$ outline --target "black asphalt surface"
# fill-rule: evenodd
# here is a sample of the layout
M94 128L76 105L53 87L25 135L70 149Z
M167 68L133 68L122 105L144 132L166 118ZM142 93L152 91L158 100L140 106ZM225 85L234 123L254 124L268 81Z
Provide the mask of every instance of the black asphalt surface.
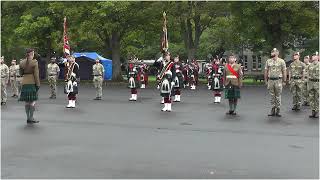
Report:
M129 89L122 87L104 87L103 101L94 101L95 93L91 86L80 86L79 103L76 109L65 109L66 99L60 86L56 100L49 100L48 86L43 85L40 90L40 99L37 104L37 110L34 117L41 122L36 125L26 125L26 120L23 103L10 97L6 106L1 108L1 178L65 178L69 179L82 178L255 178L308 178L319 179L319 126L318 119L309 119L310 110L306 106L299 112L291 112L291 105L292 99L286 88L283 92L281 118L271 118L267 116L270 110L269 96L265 87L246 87L242 89L238 110L238 115L234 117L225 115L228 108L227 102L223 100L221 104L213 104L212 92L202 87L194 91L188 90L182 90L181 103L172 103L173 112L161 112L160 98L158 90L151 88L138 90L138 102L129 102Z

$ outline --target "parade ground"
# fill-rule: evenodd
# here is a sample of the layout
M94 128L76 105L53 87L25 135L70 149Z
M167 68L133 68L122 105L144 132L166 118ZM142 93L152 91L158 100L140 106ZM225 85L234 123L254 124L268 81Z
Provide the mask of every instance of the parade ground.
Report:
M292 98L286 86L282 96L281 118L266 116L270 111L270 105L269 96L265 86L248 86L243 88L236 116L229 116L225 114L228 109L228 105L224 98L221 104L213 104L212 92L203 86L194 91L190 90L182 90L181 102L172 104L172 112L161 112L159 91L154 88L138 89L138 102L128 102L130 90L124 87L104 87L102 101L91 100L95 97L95 91L92 85L80 85L78 97L79 101L75 109L66 109L66 97L63 93L63 87L59 86L57 99L49 99L49 87L43 84L39 91L39 100L36 106L35 118L41 123L27 126L24 104L11 97L11 91L9 91L7 105L1 108L1 178L13 178L17 179L26 178L65 178L69 179L84 178L216 178L284 178L288 179L307 178L317 179L319 175L319 119L309 119L310 107L303 107L300 112L292 112L291 107Z

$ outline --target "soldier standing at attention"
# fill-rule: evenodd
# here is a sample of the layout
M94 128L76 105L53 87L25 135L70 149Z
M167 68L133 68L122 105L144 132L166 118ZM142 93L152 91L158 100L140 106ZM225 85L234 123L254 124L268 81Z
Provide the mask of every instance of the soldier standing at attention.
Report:
M308 67L308 89L310 101L311 111L312 109L312 115L308 116L311 118L318 118L319 108L319 59L318 52L317 52L312 55L312 62Z
M305 77L303 83L303 87L302 91L303 95L302 98L304 107L305 106L309 106L309 98L307 86L308 78L308 67L310 64L309 59L310 61L310 57L309 56L305 56L304 58L304 62L306 66L305 69L305 74L304 72Z
M101 64L99 59L97 58L95 62L97 63L93 65L93 83L96 90L96 98L93 99L95 100L101 100L102 96L102 89L104 77L104 73L105 71L103 65Z
M271 52L271 59L266 60L264 78L267 88L271 97L271 107L272 105L271 114L267 115L269 116L274 116L281 117L280 113L281 99L282 88L285 84L287 75L286 74L286 65L284 60L278 57L279 56L279 52L275 47Z
M302 91L303 87L304 77L305 64L299 60L300 56L300 54L299 52L295 52L293 55L293 61L289 66L289 77L288 81L290 86L290 90L293 96L293 106L292 110L297 111L299 111L302 103Z
M6 105L7 97L7 86L9 79L9 70L8 66L4 63L4 57L2 56L0 61L1 63L0 67L1 71L1 105Z
M19 70L16 65L16 60L12 60L11 65L9 69L10 78L9 82L10 80L10 84L12 89L13 95L10 97L18 97L19 91L18 93L17 78L17 71L19 71Z
M226 66L224 70L225 88L225 99L229 99L229 111L225 114L230 115L236 115L236 109L238 100L240 97L240 89L242 86L242 78L243 74L242 70L241 65L236 63L236 58L234 54L230 54L229 57L229 61L226 65Z
M56 58L54 57L51 58L51 62L52 63L48 64L47 69L48 81L50 89L51 94L49 98L52 99L56 99L57 89L56 85L60 70L59 66L56 63Z

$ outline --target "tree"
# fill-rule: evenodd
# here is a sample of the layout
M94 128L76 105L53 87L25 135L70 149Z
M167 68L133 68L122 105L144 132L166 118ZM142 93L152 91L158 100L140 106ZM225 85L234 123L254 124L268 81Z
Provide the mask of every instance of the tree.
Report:
M113 62L113 80L121 80L122 78L120 65L121 51L121 42L129 39L125 37L132 35L133 31L139 34L138 30L144 30L149 27L145 26L151 21L150 17L154 14L147 6L152 2L98 2L89 6L89 12L87 9L87 17L83 19L79 19L79 23L81 21L80 29L81 35L87 36L87 37L91 36L97 39L101 43L107 53L111 51L111 58Z
M226 51L234 51L239 52L245 44L245 42L242 37L238 34L240 34L236 28L235 27L236 22L234 21L234 17L232 16L229 16L225 17L221 17L217 18L213 21L213 25L211 27L204 31L202 36L200 39L201 42L199 46L199 51L198 55L200 55L200 57L205 57L209 54L214 55L218 55L220 58L225 52Z
M228 3L224 2L207 2L191 1L186 2L170 2L167 6L169 13L173 15L178 21L180 27L180 31L187 53L188 59L193 59L197 53L199 46L200 42L200 38L204 31L211 26L213 22L216 18L226 16L228 8Z
M13 31L20 23L20 18L22 15L25 9L26 9L32 4L30 4L26 2L18 2L14 3L10 2L1 2L1 54L5 56L5 60L7 64L12 59L18 59L24 56L26 41L23 39L17 37L13 32Z
M21 21L18 27L14 31L16 35L20 38L27 40L27 45L36 48L40 54L45 54L48 60L53 53L53 47L57 47L57 44L61 43L62 31L62 23L63 15L61 12L57 12L53 10L52 6L55 3L43 2L32 2L33 4L29 9L24 11L23 15L20 17Z
M298 44L307 39L312 39L319 36L318 35L319 10L317 4L319 3L314 1L306 2L293 1L295 2L279 1L281 2L232 2L232 14L236 17L238 24L238 29L242 36L249 40L249 42L252 46L251 48L255 50L262 50L268 52L274 47L278 48L283 58L286 50L298 48Z

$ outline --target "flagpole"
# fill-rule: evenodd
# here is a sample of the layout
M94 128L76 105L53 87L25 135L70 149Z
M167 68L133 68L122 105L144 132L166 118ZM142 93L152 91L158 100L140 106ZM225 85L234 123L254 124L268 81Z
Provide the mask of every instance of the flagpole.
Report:
M64 28L63 35L63 49L64 57L67 57L65 56L70 55L70 47L69 43L68 39L69 41L67 34L67 19L65 15L64 19L63 30Z
M161 44L161 52L164 53L168 51L168 39L167 28L167 24L166 13L164 10L163 15L163 32Z

